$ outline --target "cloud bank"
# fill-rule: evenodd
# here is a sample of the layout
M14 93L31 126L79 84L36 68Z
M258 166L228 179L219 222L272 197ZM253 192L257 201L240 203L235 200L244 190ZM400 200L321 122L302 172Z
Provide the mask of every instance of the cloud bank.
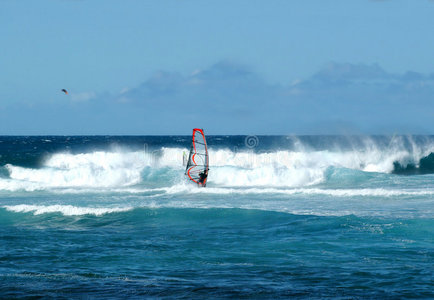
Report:
M404 74L391 74L375 64L330 63L308 78L297 80L287 85L276 85L270 83L246 66L224 61L188 75L165 71L158 72L138 86L126 89L114 95L98 95L91 92L77 93L74 99L40 105L20 104L1 108L0 112L3 134L189 134L193 127L205 128L211 134L378 134L409 133L431 134L434 127L434 74L422 74L410 71Z

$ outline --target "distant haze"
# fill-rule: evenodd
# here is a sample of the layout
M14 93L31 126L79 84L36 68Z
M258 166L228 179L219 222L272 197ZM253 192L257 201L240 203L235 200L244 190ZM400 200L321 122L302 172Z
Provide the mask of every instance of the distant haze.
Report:
M270 1L130 1L124 2L108 0L80 1L19 1L5 0L0 3L0 135L60 134L169 135L190 134L193 127L203 128L209 134L434 134L434 62L432 54L434 47L434 1Z

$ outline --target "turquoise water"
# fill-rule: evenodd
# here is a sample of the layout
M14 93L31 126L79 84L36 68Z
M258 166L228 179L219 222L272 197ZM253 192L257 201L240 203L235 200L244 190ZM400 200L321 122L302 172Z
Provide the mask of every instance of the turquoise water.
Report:
M182 152L188 149L188 137L36 137L1 137L0 149L3 162L0 178L0 296L4 298L26 297L63 298L144 298L288 298L434 298L434 176L426 162L434 149L434 137L256 137L254 148L242 137L209 137L211 169L207 188L198 188L186 182L183 175Z

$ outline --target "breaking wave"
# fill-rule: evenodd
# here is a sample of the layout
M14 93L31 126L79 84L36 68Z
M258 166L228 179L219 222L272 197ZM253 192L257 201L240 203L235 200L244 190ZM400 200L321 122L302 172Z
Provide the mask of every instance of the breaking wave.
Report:
M11 190L23 189L30 190L35 190L48 188L85 187L115 187L130 186L141 182L141 173L145 167L150 166L150 159L140 152L108 152L98 151L96 152L79 154L61 153L55 154L48 158L40 168L28 168L7 164L5 167L9 174L9 178L2 178L0 181L0 189Z
M434 143L418 145L414 143L392 142L385 146L367 139L362 147L341 149L335 145L321 149L314 149L302 143L295 143L294 149L289 150L259 151L224 148L210 149L210 174L208 183L210 187L277 188L292 188L313 186L330 182L345 182L362 180L373 173L384 174L407 174L434 173ZM105 189L112 190L122 188L165 188L179 185L184 183L182 160L183 152L188 152L186 148L162 147L153 151L135 151L123 149L77 153L64 152L51 154L37 167L32 168L8 163L4 167L0 167L0 190L11 191L21 190L30 191L52 189Z

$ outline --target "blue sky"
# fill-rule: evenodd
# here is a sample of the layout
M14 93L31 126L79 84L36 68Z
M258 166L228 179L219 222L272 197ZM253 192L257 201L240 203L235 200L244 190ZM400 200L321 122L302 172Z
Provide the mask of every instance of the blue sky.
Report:
M62 0L21 1L1 0L0 5L0 134L189 134L192 127L203 127L209 134L261 134L412 133L433 134L434 122L434 0L390 1L355 0L329 1L160 1ZM71 93L64 95L59 91L64 87Z

